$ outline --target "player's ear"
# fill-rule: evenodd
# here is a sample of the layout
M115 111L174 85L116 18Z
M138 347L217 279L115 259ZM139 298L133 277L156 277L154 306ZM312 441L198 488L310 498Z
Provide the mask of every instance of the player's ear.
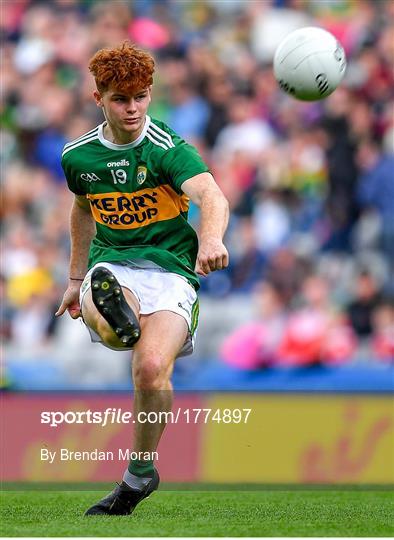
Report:
M95 97L96 105L99 107L103 107L102 97L100 93L96 90L93 93L94 99Z

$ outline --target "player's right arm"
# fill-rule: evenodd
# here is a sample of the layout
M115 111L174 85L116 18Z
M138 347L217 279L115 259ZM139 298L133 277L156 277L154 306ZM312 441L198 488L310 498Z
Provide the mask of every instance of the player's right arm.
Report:
M87 270L89 252L90 244L96 232L95 222L91 213L90 204L85 195L75 195L70 217L70 227L71 249L69 271L69 278L73 278L73 280L69 279L68 286L64 294L62 302L55 315L60 316L67 310L72 318L77 319L81 314L79 300L79 290Z

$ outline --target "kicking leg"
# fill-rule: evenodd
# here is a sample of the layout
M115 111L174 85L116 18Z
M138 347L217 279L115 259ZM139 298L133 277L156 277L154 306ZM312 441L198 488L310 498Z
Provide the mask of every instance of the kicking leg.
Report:
M167 412L171 410L172 402L172 387L170 379L175 359L184 344L188 330L186 322L180 315L167 311L162 311L141 317L141 324L142 334L140 340L135 344L133 357L134 403L135 433L134 448L135 452L151 454L157 447L165 426L165 421L158 418L160 411ZM132 460L124 474L122 483L115 488L113 492L89 509L85 515L122 515L131 514L138 503L152 493L159 485L159 475L153 464L153 460L147 460ZM145 413L144 419L152 411L157 414L157 421L152 423L138 421L138 414Z

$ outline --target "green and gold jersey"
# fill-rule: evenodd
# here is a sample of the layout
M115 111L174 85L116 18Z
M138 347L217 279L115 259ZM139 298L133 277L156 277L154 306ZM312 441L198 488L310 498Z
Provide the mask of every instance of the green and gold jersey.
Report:
M168 271L183 275L198 290L199 282L194 270L198 248L197 235L187 220L189 199L181 190L182 182L200 173L207 172L208 168L194 147L190 146L165 124L147 116L143 131L136 141L123 145L113 144L103 137L104 123L64 146L62 164L70 191L78 195L86 195L90 203L92 214L96 222L97 233L91 244L89 256L89 268L99 262L122 262L138 259L151 261Z

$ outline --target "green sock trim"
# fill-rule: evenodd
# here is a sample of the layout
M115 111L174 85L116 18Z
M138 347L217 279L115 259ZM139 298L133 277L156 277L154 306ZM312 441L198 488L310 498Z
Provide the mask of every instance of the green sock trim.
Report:
M153 464L153 460L145 460L131 459L128 466L128 471L132 474L136 475L137 476L145 476L148 474L153 472L154 470Z

